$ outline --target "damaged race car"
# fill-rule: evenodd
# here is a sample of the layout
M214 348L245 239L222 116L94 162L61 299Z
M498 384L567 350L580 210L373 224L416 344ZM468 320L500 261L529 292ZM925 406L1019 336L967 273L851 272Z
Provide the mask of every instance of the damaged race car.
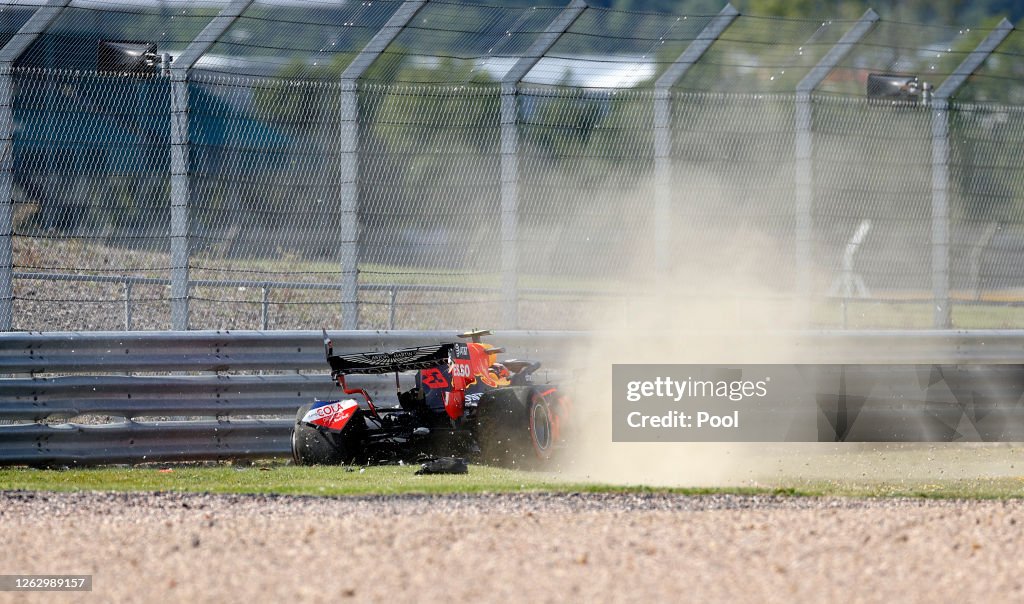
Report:
M355 398L313 402L298 409L292 437L292 458L297 465L328 464L366 464L413 461L422 456L455 456L506 467L542 468L564 444L571 404L555 385L534 383L534 375L541 366L540 362L510 359L499 362L497 356L506 351L483 344L480 337L491 333L483 329L458 335L470 341L407 348L385 353L334 355L332 342L324 331L325 353L333 378L346 395L359 395L363 405ZM394 373L399 407L379 408L365 389L348 386L345 377L357 374L381 374ZM401 374L415 371L415 387L402 391L399 385Z

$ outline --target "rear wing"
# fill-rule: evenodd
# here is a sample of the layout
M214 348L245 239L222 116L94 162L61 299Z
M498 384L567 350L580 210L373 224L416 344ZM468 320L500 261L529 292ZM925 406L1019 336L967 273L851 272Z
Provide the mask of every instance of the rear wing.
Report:
M448 343L435 345L408 348L382 353L369 352L346 355L334 355L331 347L327 347L327 360L334 375L363 374L379 374L419 370L438 366L449 361L449 355L455 344Z

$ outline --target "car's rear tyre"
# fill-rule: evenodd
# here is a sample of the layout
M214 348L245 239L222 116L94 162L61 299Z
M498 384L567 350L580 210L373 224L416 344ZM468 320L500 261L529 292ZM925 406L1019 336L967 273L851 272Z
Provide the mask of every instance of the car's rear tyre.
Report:
M529 429L533 451L537 460L542 462L551 459L554 451L556 422L549 404L541 394L533 391L528 411L529 415Z
M528 387L509 387L488 392L481 397L477 413L477 439L483 463L506 467L536 469L541 467L553 457L555 442L555 419L547 400L539 393Z
M297 465L336 465L347 461L350 457L341 435L327 434L319 428L307 424L301 420L311 408L313 404L307 404L298 409L291 440L292 456L293 462Z

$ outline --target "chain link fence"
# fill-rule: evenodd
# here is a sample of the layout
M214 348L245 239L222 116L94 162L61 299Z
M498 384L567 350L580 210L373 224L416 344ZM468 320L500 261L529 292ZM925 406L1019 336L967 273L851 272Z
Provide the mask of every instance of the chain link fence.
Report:
M1018 60L1024 38L1006 23L982 29L891 23L869 11L860 22L774 19L737 14L731 6L709 16L625 13L573 3L491 6L477 2L187 2L78 6L56 0L45 5L9 4L0 30L0 139L10 161L0 164L0 233L0 319L8 330L401 328L440 329L480 326L533 329L589 329L594 308L628 311L631 303L673 280L691 297L752 298L803 307L809 324L824 327L1015 327L1024 316L1024 158L1024 76ZM146 41L159 48L144 68L112 71L97 64L98 40ZM865 82L871 73L918 76L918 92L868 99ZM747 289L710 278L739 272L757 282Z

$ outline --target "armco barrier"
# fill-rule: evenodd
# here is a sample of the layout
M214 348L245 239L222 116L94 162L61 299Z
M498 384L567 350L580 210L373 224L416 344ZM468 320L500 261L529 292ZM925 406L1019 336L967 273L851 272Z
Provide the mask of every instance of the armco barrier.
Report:
M95 425L62 424L56 425L30 424L3 427L0 432L0 465L28 464L44 466L63 465L71 466L111 463L139 463L163 461L219 460L249 458L265 458L284 455L289 452L292 420L275 420L213 421L124 422Z
M0 378L0 423L23 422L15 425L0 425L0 465L25 464L44 466L272 457L289 455L292 420L298 407L317 398L337 398L340 393L326 372L322 332L312 331L242 332L190 332L0 333L0 373L10 377ZM456 331L414 331L392 332L330 332L336 354L386 350L453 340ZM556 347L584 340L584 333L503 332L494 337L512 356L548 358L546 353ZM395 404L394 376L355 376L349 384L365 388L384 405ZM52 422L85 416L108 417L116 421L100 424ZM401 387L411 387L410 378L405 377ZM169 421L184 417L193 421ZM254 420L253 416L274 418ZM165 375L184 372L190 375Z
M169 332L17 332L0 334L0 374L151 372L213 372L309 370L325 370L321 332L313 331L213 331ZM794 362L839 363L972 363L1007 364L1024 363L1024 330L959 330L955 331L909 330L865 331L768 332L756 335L759 350L783 349ZM354 331L330 332L336 352L383 351L453 340L454 331ZM533 357L559 353L569 347L602 341L601 333L565 332L498 331L490 340L505 347L509 356ZM651 346L670 344L675 350L694 336L690 334L636 333L627 337L642 339ZM731 339L737 351L750 344L751 334L717 333L712 336L727 348ZM698 334L697 341L706 341L709 334Z
M339 395L326 372L320 331L240 332L187 332L0 333L0 383L0 423L23 422L0 426L0 464L60 465L268 457L289 455L292 416L302 403ZM785 348L787 361L814 363L933 364L1024 364L1024 331L940 331L780 332L757 335L758 349ZM499 331L491 340L506 348L509 356L530 357L555 363L569 346L605 346L600 333ZM330 331L336 353L388 350L452 340L455 331ZM651 346L704 340L709 334L646 334L627 334ZM386 401L394 395L393 376L362 376L357 382ZM742 350L750 335L725 333L713 335L727 349ZM51 423L87 415L114 417L112 424ZM185 417L193 421L170 421Z
M222 418L258 415L286 416L294 414L298 406L317 398L325 399L338 394L338 389L326 374L306 375L292 374L256 376L233 375L195 376L130 376L100 375L0 380L0 420L17 420L40 421L50 419L68 419L83 415L107 415L129 418L179 416L206 416ZM388 397L394 389L393 376L360 376L348 382L364 388L376 397Z
M21 332L0 334L0 373L80 373L189 371L200 372L310 370L323 371L325 367L322 334L316 331L211 331L173 332L57 332L33 333ZM423 345L453 340L456 332L452 331L350 331L330 333L337 354L367 351L380 352L410 346ZM554 345L584 340L584 332L538 332L501 332L492 339L507 349L510 355L531 356Z

